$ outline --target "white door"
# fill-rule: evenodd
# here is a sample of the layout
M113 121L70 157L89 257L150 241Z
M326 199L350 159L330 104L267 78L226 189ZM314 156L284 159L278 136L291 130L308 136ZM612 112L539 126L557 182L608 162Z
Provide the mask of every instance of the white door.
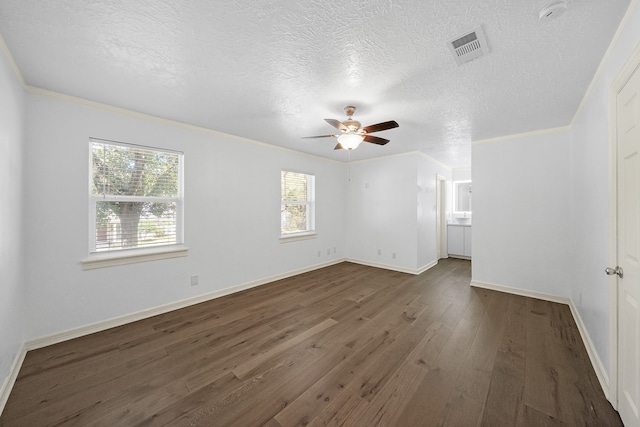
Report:
M618 279L618 409L621 417L626 426L640 426L640 248L640 71L636 70L629 81L617 96L617 220L618 224L617 241L617 253L618 263L623 272L623 277Z

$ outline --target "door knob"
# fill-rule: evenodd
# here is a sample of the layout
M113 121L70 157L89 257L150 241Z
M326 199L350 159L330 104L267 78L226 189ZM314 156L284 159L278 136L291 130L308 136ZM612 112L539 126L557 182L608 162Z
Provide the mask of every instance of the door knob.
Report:
M608 275L618 275L622 280L623 276L623 269L619 266L618 266L614 268L607 267L604 272Z

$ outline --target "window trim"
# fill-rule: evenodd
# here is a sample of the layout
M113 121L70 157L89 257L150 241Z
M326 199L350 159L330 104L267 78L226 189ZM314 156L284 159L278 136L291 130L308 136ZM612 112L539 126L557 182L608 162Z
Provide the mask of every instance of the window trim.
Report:
M307 195L307 201L283 200L282 195L282 186L280 192L280 206L281 212L285 205L303 205L307 206L307 229L303 231L292 232L288 233L283 233L282 226L282 216L280 219L280 243L303 240L314 238L317 236L316 225L316 203L315 174L288 169L281 169L280 174L280 179L282 183L282 173L287 172L304 175L309 183L309 178L311 178L311 188Z
M188 256L188 247L181 244L174 245L166 245L153 247L130 249L125 249L109 252L105 252L93 253L81 261L82 269L89 270L137 263L168 259Z
M293 233L289 233L285 235L280 235L280 242L283 243L305 240L317 238L317 233L314 229L314 231L304 232Z
M89 222L88 257L80 261L84 270L120 265L186 256L188 249L184 244L184 152L170 149L116 141L93 137L89 137L88 168L88 194ZM178 196L173 198L169 197L101 195L94 194L91 190L93 183L93 165L92 148L94 143L136 148L153 151L178 154L179 167L178 180ZM100 251L96 251L96 205L98 201L149 201L170 202L176 203L176 243L172 243L152 246Z

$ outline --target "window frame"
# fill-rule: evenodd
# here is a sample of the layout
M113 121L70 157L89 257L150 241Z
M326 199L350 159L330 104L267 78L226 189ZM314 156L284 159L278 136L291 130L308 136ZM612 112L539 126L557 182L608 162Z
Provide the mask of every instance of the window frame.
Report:
M89 141L88 166L88 190L89 228L88 249L89 257L82 261L84 269L89 269L115 265L181 256L186 256L187 249L184 245L184 152L165 148L109 140L91 137ZM93 194L93 144L101 144L138 149L163 153L170 153L178 155L177 193L176 197L128 196ZM176 203L176 243L171 243L129 248L124 248L109 250L96 250L96 225L97 203L102 201L127 202L127 201L142 202Z
M316 226L316 190L315 186L316 182L316 178L315 174L288 169L281 169L280 174L280 207L281 211L280 218L280 238L281 242L285 242L309 239L317 237ZM284 233L282 226L282 215L285 205L303 205L307 207L306 224L307 222L306 230L293 232ZM282 184L283 173L292 173L300 175L304 175L307 186L307 200L303 201L283 199Z

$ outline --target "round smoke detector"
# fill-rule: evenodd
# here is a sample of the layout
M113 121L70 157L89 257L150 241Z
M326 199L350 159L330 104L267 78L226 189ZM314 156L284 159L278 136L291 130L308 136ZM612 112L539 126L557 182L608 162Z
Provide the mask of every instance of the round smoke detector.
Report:
M546 21L551 20L556 18L566 11L567 7L567 3L564 1L557 1L559 2L554 2L546 6L540 10L539 15L539 21Z

